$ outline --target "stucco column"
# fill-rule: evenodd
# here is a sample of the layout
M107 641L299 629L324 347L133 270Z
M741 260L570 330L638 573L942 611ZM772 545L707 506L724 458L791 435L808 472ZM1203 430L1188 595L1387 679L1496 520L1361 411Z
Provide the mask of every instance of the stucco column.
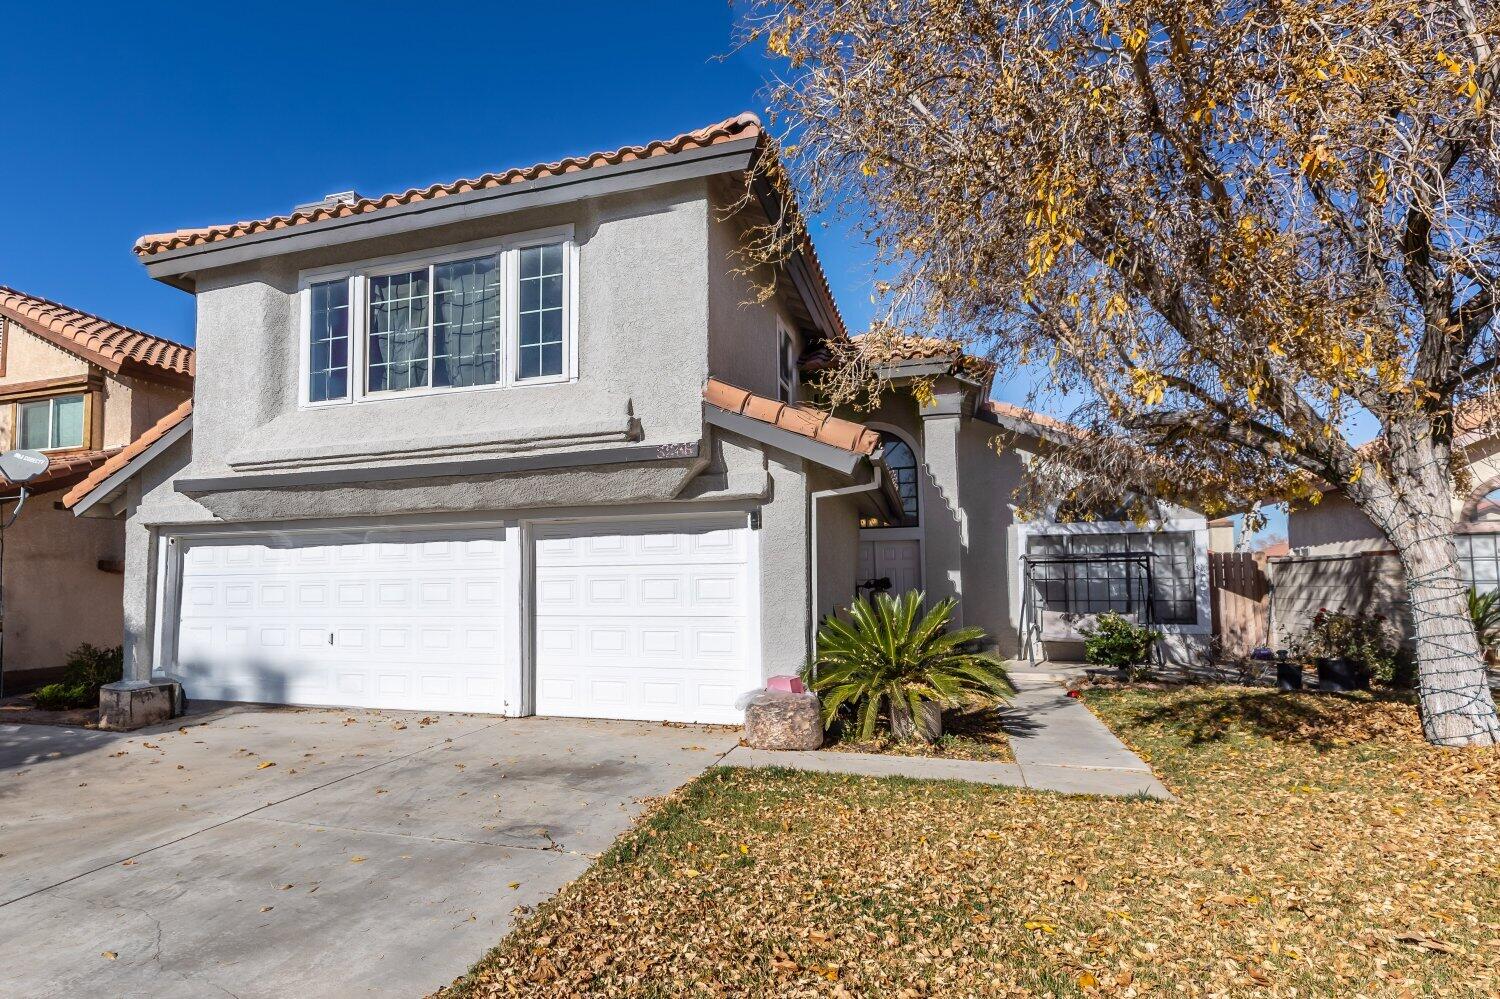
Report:
M809 497L806 470L801 459L767 455L766 466L769 482L769 494L760 509L762 526L755 533L759 545L762 673L765 677L799 673L809 657Z
M921 408L924 458L931 489L923 514L923 547L925 586L929 599L938 600L950 597L961 601L955 613L955 622L962 621L963 578L962 573L963 555L968 543L967 524L960 500L959 484L960 433L965 401L964 389L955 380L943 378L933 384L934 397L930 405Z
M156 569L153 553L154 530L137 523L133 517L126 520L126 567L123 591L123 676L126 681L150 681L152 671L152 641L155 624L154 618L153 581ZM138 487L136 483L131 483L131 509L136 509Z

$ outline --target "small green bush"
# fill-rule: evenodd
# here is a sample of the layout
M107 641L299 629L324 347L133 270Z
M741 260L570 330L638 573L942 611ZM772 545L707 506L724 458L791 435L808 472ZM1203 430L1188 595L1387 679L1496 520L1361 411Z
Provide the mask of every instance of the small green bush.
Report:
M1144 675L1155 643L1161 640L1162 633L1134 623L1116 612L1106 612L1098 617L1093 625L1078 629L1085 635L1085 659L1089 664L1113 666L1125 672L1132 680Z
M123 677L123 647L103 649L84 642L73 650L65 666L64 684L71 686L83 686L97 694L97 689L106 684L120 681Z
M30 695L34 706L43 710L65 710L86 707L98 702L98 691L81 684L53 683L39 688Z

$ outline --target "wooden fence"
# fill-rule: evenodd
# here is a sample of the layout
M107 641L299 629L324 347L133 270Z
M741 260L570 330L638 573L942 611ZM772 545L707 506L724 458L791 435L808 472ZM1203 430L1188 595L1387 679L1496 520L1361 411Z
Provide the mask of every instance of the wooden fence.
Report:
M1209 572L1213 633L1219 639L1220 655L1229 658L1248 655L1255 647L1270 645L1270 583L1267 573L1267 560L1263 554L1246 552L1214 552L1209 554Z

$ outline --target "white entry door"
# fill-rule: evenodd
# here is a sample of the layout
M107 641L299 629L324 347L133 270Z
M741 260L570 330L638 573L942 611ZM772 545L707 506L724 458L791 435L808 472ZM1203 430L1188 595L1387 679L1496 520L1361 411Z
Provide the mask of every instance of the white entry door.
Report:
M757 638L753 620L753 536L742 517L649 520L537 527L535 535L535 615L534 628L535 706L537 714L691 722L738 723L743 716L733 705L740 693L760 685Z
M872 591L862 586L868 581L883 578L890 579L889 593L895 597L909 590L920 590L922 586L921 555L921 542L917 540L861 540L858 584L862 587L859 594L867 597Z
M189 543L182 560L175 675L189 698L401 709L514 713L519 710L520 672L516 650L517 580L513 533L496 527L483 532L384 533L359 539L285 537L258 541Z

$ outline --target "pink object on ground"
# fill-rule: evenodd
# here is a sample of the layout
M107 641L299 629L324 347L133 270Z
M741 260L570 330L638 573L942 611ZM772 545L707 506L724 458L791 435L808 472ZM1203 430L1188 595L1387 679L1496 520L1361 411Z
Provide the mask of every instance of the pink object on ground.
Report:
M787 675L772 676L767 682L766 689L786 691L797 693L804 693L806 688L799 677Z

